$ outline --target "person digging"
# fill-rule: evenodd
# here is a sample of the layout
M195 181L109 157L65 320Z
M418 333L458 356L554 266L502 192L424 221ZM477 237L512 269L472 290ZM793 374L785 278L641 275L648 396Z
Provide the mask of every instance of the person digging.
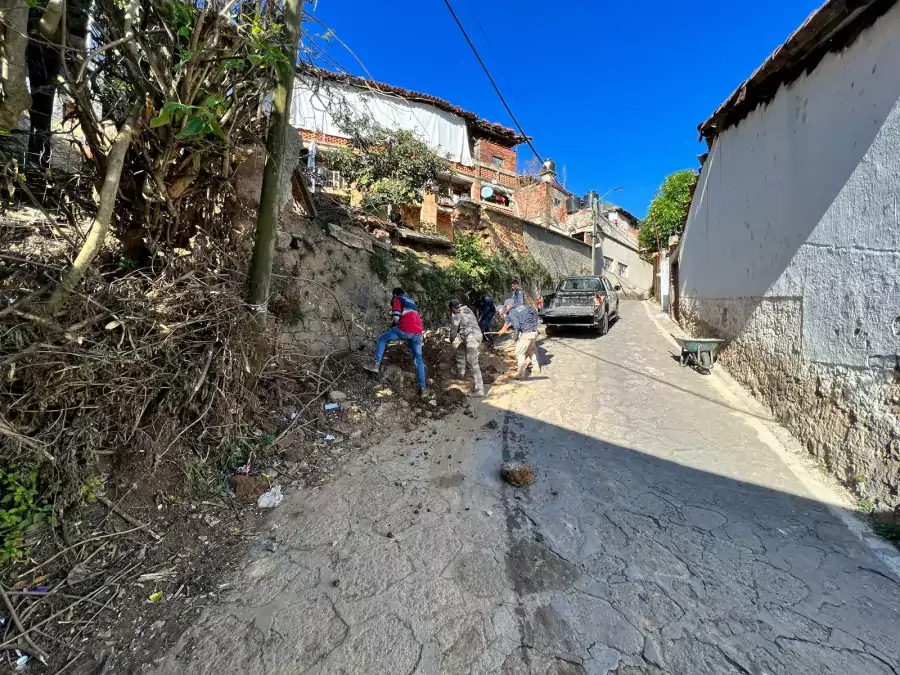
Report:
M506 321L497 335L499 337L513 330L515 343L515 353L517 361L517 379L524 379L528 376L530 368L533 367L535 373L540 374L541 370L536 351L536 343L538 335L538 315L534 309L526 305L513 306L512 300L507 300L505 304L498 308L498 312L505 317Z
M402 288L398 287L393 289L391 302L392 328L380 335L378 340L374 364L369 364L362 366L366 370L377 375L380 371L381 362L388 344L394 341L405 341L411 349L416 370L420 398L426 399L428 395L426 387L426 377L423 353L423 327L417 304L407 296Z
M475 387L473 394L478 397L484 396L484 386L479 361L479 350L483 337L478 321L473 311L469 307L462 305L457 299L453 299L448 302L451 315L450 340L452 344L458 337L460 342L456 349L456 374L461 378L465 377L467 362L473 374Z

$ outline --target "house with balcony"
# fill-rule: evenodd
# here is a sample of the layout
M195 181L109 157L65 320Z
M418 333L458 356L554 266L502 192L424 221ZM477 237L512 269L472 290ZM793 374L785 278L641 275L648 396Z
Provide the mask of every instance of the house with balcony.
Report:
M500 213L515 215L515 194L519 186L516 147L527 139L512 130L489 121L437 97L358 77L319 70L299 74L292 97L291 123L300 133L312 165L316 165L315 156L318 150L339 147L348 143L348 136L335 119L344 106L365 114L386 128L411 130L427 144L450 160L452 170L442 177L439 194L424 194L422 203L404 206L403 220L409 227L441 233L452 241L457 222L469 223L480 218L480 206L486 205ZM335 191L348 189L340 175L320 165L316 177L318 188Z

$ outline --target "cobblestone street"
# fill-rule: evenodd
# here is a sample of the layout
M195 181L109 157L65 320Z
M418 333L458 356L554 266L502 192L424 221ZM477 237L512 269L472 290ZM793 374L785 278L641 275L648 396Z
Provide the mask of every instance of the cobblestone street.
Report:
M221 599L205 609L174 650L145 671L160 673L347 673L373 675L500 673L518 674L717 675L877 675L900 672L900 589L886 548L880 556L840 516L840 499L804 461L772 449L780 435L761 410L726 390L727 382L679 366L670 343L643 304L626 301L608 336L565 334L541 342L545 371L530 381L496 388L467 415L430 422L355 459L333 484L293 494L270 517L284 543L273 553L261 541ZM497 468L504 459L519 459L535 467L537 480L529 489L501 484Z

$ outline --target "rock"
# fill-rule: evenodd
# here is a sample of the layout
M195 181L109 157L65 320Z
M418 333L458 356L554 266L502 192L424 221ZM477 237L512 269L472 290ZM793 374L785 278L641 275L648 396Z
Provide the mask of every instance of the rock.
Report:
M258 476L251 476L235 475L230 478L230 484L235 493L237 500L242 503L249 504L255 503L258 497L269 489L269 483L265 478Z
M341 391L337 390L332 390L329 395L331 402L343 402L347 400L347 394Z
M498 424L496 420L489 420L488 422L484 424L484 428L487 429L494 429L498 428Z
M293 237L290 233L282 231L277 231L276 234L275 250L281 252L289 250L293 241Z
M504 462L501 466L500 470L501 476L506 482L516 487L524 487L529 486L534 483L535 475L534 469L528 465L520 462Z

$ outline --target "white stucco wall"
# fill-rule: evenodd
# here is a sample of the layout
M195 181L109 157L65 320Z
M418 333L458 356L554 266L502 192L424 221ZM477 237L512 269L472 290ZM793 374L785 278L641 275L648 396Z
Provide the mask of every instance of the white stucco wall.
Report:
M679 251L679 305L681 321L690 332L724 337L730 341L722 356L723 365L776 413L802 443L844 482L886 509L900 504L900 190L900 7L896 5L842 53L827 55L814 70L779 91L773 100L715 138L702 170Z
M871 356L900 354L900 114L900 8L898 4L842 54L828 54L815 70L780 91L774 100L716 138L701 174L680 252L680 290L682 297L715 298L803 297L802 355L813 362L866 367Z
M641 259L637 251L622 244L609 236L603 236L602 241L602 255L613 260L612 269L606 271L606 276L615 284L621 282L627 292L642 296L648 296L652 288L653 276L653 269L651 264ZM618 266L620 262L627 266L627 276L620 279L618 275Z

